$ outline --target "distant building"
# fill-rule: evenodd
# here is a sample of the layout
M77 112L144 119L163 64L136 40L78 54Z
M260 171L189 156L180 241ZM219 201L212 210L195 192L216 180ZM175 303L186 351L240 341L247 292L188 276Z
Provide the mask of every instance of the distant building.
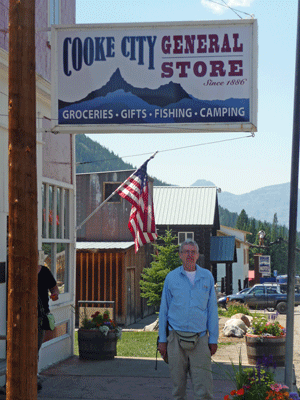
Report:
M242 289L244 287L245 279L248 283L249 271L249 245L246 239L247 234L248 235L252 233L225 226L221 226L218 232L218 236L223 237L235 237L235 242L237 261L232 263L232 292L236 294L239 290L239 280ZM221 281L226 275L226 264L217 264L217 277L218 287L221 287Z
M151 261L152 245L148 244L141 247L137 253L134 252L134 244L132 235L128 228L131 204L120 196L116 194L77 231L76 258L76 306L79 301L115 301L115 317L119 324L128 325L154 312L153 308L147 306L146 299L141 297L139 284L142 271L145 267L149 266ZM80 226L83 221L104 201L132 174L135 170L123 170L125 171L102 172L77 174L76 178L77 184L77 225ZM153 191L153 180L149 177L150 191Z
M216 236L217 231L220 227L219 220L218 202L217 193L218 191L216 187L185 187L167 186L159 187L155 186L153 199L157 230L159 235L164 235L166 230L172 230L172 234L176 236L179 244L188 239L195 240L199 246L199 251L200 255L199 262L202 267L211 270L216 280L216 270L213 269L210 259L210 250L211 236Z

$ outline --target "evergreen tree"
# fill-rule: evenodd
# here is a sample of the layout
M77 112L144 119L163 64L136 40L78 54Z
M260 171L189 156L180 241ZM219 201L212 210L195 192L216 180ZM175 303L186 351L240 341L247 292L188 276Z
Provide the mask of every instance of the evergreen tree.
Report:
M273 221L271 231L271 242L274 242L278 237L278 222L277 213L275 213L273 219Z
M248 226L248 223L249 219L247 214L245 210L243 209L240 214L239 214L237 219L235 228L237 229L246 231Z
M141 278L140 284L141 296L148 299L147 304L154 306L159 306L160 304L163 287L166 276L171 270L173 270L182 264L178 252L179 245L173 243L177 238L176 236L172 236L172 230L167 230L164 236L159 236L157 240L163 242L163 244L154 243L154 248L155 250L153 256L154 261L151 262L151 267L144 269Z

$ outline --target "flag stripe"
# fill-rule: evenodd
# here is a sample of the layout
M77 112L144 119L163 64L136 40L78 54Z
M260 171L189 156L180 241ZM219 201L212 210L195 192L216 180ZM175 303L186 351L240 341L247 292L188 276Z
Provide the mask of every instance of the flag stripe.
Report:
M149 184L146 170L149 159L123 183L117 191L118 194L132 204L128 227L134 239L135 245L135 251L136 253L141 246L154 241L157 237L155 224L154 211L152 197L149 192Z

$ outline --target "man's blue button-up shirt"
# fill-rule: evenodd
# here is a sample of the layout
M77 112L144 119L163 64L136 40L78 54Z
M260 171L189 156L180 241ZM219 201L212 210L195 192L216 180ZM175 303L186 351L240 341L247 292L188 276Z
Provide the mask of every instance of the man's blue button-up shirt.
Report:
M214 285L214 279L210 271L196 265L196 272L194 284L192 285L184 270L183 266L177 268L169 273L166 277L162 294L159 316L159 342L167 342L166 330L168 321L173 330L192 332L204 334L208 331L209 335L209 343L217 343L219 334L217 300Z

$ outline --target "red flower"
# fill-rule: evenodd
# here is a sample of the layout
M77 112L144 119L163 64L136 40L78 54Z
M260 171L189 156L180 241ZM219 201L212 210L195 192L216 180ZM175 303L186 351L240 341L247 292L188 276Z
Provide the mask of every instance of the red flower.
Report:
M238 395L242 395L240 396L244 395L245 391L244 392L244 388L239 389L236 393Z
M224 398L224 400L229 400L229 395L225 395Z

